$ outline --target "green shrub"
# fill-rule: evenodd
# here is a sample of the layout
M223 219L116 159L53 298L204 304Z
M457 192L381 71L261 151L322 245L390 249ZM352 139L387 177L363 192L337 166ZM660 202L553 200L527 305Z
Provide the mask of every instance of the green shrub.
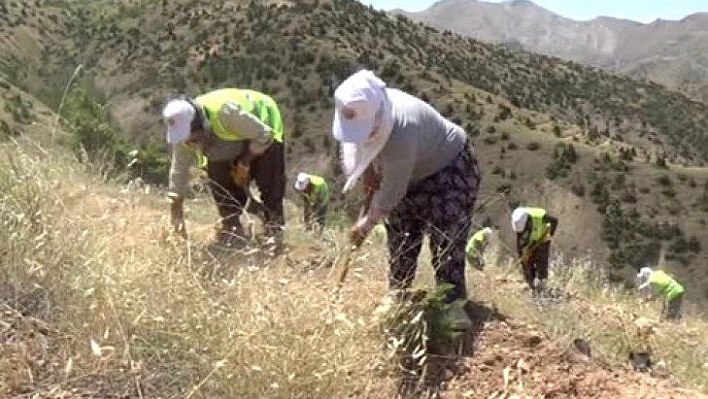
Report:
M528 143L526 147L528 151L535 151L541 148L540 144L537 142L533 141L529 143Z
M582 198L585 194L585 186L581 183L576 183L571 186L571 192L577 196Z
M482 139L485 144L492 145L497 143L497 138L494 136L486 136Z
M658 183L663 186L671 186L673 183L671 179L668 175L663 175L659 177L658 176L657 181Z
M667 197L672 198L673 198L677 195L676 191L671 188L666 188L661 191L661 193Z
M576 163L579 157L572 144L558 143L554 148L553 159L546 169L546 177L552 180L561 177L566 177L572 168L572 165Z

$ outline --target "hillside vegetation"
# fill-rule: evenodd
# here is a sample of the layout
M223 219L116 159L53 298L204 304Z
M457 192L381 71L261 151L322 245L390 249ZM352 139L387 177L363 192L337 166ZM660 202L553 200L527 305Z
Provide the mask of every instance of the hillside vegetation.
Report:
M372 68L390 84L421 96L468 130L483 166L484 180L474 224L495 223L502 229L485 273L468 270L474 327L454 356L430 356L424 379L415 379L414 389L447 397L705 397L706 321L700 307L687 304L684 323L658 324L658 304L641 302L630 288L635 266L655 263L660 248L664 248L669 269L685 282L693 302L708 296L706 271L708 174L699 164L705 157L705 131L682 134L687 125L676 125L674 111L649 115L648 101L661 101L702 127L705 107L668 91L552 59L524 54L446 34L347 1L273 2L126 1L81 3L41 0L5 2L0 8L0 198L0 397L281 397L286 398L394 397L404 380L371 313L386 289L386 257L381 237L373 237L355 257L349 277L339 295L333 295L348 219L345 211L356 207L356 201L335 196L331 225L322 240L305 233L298 219L301 209L289 200L286 255L272 259L255 247L232 255L210 248L216 214L208 194L197 193L187 202L189 241L168 235L164 186L166 158L159 112L168 95L231 85L248 86L275 94L287 118L288 176L302 169L322 173L340 188L335 145L329 134L333 86L361 65ZM507 203L517 201L546 207L561 219L552 271L553 296L548 303L531 300L509 255L513 252ZM648 346L657 365L651 375L634 373L626 364L627 352ZM592 342L592 357L568 357L570 343L578 337ZM429 287L434 279L425 260L416 286ZM643 316L655 328L650 337L639 336L636 324ZM138 176L152 183L138 190L129 181ZM600 124L609 115L620 115L619 123ZM618 97L608 103L599 93Z
M391 84L416 92L431 88L430 99L440 102L453 91L456 83L474 86L511 101L515 106L543 112L565 122L578 124L590 135L619 138L639 146L653 156L668 156L669 160L704 163L708 153L705 144L706 106L652 84L640 83L597 70L543 56L508 51L503 48L422 27L403 18L371 10L352 0L280 2L237 1L221 3L180 0L157 2L117 2L95 3L93 7L78 7L72 1L10 1L4 29L13 33L9 44L5 72L28 88L36 74L55 75L63 84L77 64L83 64L93 85L112 103L114 114L130 136L153 132L157 118L145 115L158 111L167 94L238 84L268 91L281 100L295 132L301 127L306 134L314 128L313 117L331 109L329 94L333 85L359 66L377 69ZM34 61L25 74L8 72L25 60ZM23 46L20 39L29 40L33 47ZM25 51L29 47L40 51Z
M651 80L687 94L693 98L705 101L708 97L707 50L705 39L708 34L708 13L698 11L679 20L657 19L650 23L642 23L625 19L601 16L588 21L579 21L563 17L535 4L531 1L511 1L496 3L472 0L444 0L435 3L425 10L417 12L393 11L441 30L448 30L480 40L502 44L508 47L556 57L598 67L637 79Z
M71 1L9 2L1 27L8 32L0 65L4 80L32 93L58 111L61 103L62 125L73 134L60 140L75 150L77 158L108 166L99 172L107 176L141 177L149 181L164 182L167 163L158 113L169 94L192 93L229 85L255 88L272 94L279 102L286 118L290 175L304 168L324 174L338 185L336 150L328 132L332 113L332 87L359 67L372 68L391 85L421 96L464 127L474 139L485 169L484 196L475 223L492 222L506 229L508 216L506 204L516 200L545 207L562 218L560 246L573 255L590 254L610 266L612 280L631 282L634 268L655 263L661 246L667 251L670 266L689 286L689 296L698 299L708 296L705 274L708 239L705 234L708 173L701 165L706 159L706 106L652 84L646 84L547 57L512 51L415 24L402 17L394 17L348 0L285 2L210 2L171 0L157 3L109 2L81 8ZM22 103L6 96L5 107L15 126L29 126ZM349 209L354 204L334 199Z
M400 372L371 313L385 291L386 260L382 239L374 238L357 254L348 280L337 296L334 290L345 233L337 228L327 229L324 241L308 235L296 218L290 218L286 254L274 260L255 249L233 254L216 252L207 245L213 233L213 209L205 196L190 202L190 241L182 241L166 235L165 203L160 193L128 190L81 168L60 150L44 153L32 144L3 144L0 160L0 257L0 395L7 397L33 396L51 398L100 397L230 398L237 397L308 398L356 397L392 398L410 377ZM558 294L548 303L533 302L524 290L519 270L496 250L489 253L489 266L485 272L468 271L475 329L463 337L464 345L454 357L428 356L426 379L415 382L415 390L452 398L483 397L648 397L701 398L708 385L704 372L708 341L704 315L690 307L682 324L657 324L658 304L648 304L609 285L597 267L586 260L555 257L551 280ZM643 349L650 345L656 366L651 375L633 372L626 362L627 351ZM573 354L568 344L578 337L591 342L592 355ZM424 261L416 286L431 287L433 275ZM636 332L640 316L655 329L646 340Z

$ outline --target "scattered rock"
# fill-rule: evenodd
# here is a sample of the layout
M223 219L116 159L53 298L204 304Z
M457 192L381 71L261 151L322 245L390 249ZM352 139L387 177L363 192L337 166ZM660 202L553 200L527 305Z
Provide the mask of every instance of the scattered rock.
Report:
M630 352L629 359L632 365L634 370L640 372L647 372L651 371L652 364L650 354L647 352Z
M573 340L573 345L576 350L581 353L589 357L591 357L591 347L590 342L584 339L578 338L577 338Z
M538 346L543 340L543 339L539 334L535 334L530 336L526 339L526 346L532 348Z

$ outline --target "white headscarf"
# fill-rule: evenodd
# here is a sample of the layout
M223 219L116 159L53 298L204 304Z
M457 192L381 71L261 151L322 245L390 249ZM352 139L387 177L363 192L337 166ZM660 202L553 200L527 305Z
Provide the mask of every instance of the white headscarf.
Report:
M342 143L341 152L344 168L348 178L343 190L344 193L354 186L365 170L381 151L389 139L393 125L393 116L391 111L392 105L386 95L381 107L381 115L376 122L373 133L367 141L361 144L347 143Z
M373 161L383 148L389 139L394 124L392 109L392 104L386 92L386 84L371 72L366 70L358 72L351 76L340 85L335 92L336 110L333 132L336 139L341 141L341 154L343 167L347 177L343 192L347 191L354 186L369 164ZM352 120L346 120L341 113L342 109L350 105L358 110L359 114ZM371 131L366 130L372 125Z

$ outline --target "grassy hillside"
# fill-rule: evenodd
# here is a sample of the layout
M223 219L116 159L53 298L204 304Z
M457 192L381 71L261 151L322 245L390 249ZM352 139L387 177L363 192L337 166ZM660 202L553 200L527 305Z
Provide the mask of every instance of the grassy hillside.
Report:
M307 235L294 217L296 209L289 203L288 253L274 260L255 250L232 255L209 251L214 211L202 196L189 203L190 241L184 242L164 234L167 223L164 200L160 194L131 191L84 171L63 151L41 152L35 145L4 144L0 148L0 296L0 396L34 396L51 398L102 397L230 398L234 397L313 398L351 397L393 398L403 377L388 354L378 325L370 317L385 289L385 255L381 239L373 239L356 255L349 278L338 296L332 295L344 231L327 228L326 242ZM678 398L700 398L708 386L703 369L708 343L705 321L700 312L689 307L686 320L679 325L657 324L658 304L649 304L608 285L596 266L586 260L554 259L552 282L560 296L548 303L534 303L523 289L520 274L499 251L489 251L490 265L484 273L468 271L476 329L463 337L464 348L452 358L429 357L428 378L417 387L449 398L504 396L537 397L541 396L610 398L655 395ZM651 343L656 366L652 375L635 373L626 364L626 352L642 348ZM566 348L575 337L591 341L592 357L572 357ZM637 339L635 323L641 315L657 329L647 342ZM429 287L433 278L425 260L416 286Z
M59 20L64 30L55 29L50 36L61 44L41 47L42 40L34 47L45 48L53 67L65 65L71 70L80 63L84 64L95 85L111 102L119 119L131 119L133 123L123 122L131 136L144 135L144 130L155 126L155 118L148 120L144 113L158 111L166 94L231 85L251 86L271 92L282 101L293 126L295 114L306 113L298 127L310 127L311 115L319 116L318 110L331 110L328 93L332 85L361 65L377 69L393 84L415 91L428 84L441 89L430 96L432 100L444 99L456 83L473 86L503 97L520 107L544 112L571 123L579 122L589 135L614 136L640 145L653 155L660 150L673 159L696 163L705 162L705 106L664 90L661 86L640 83L548 57L517 53L420 26L404 18L373 11L351 0L283 2L238 1L221 4L207 2L178 0L162 2L111 2L94 7L78 7L71 2L37 0L41 9L53 10L60 6L65 18ZM27 12L26 2L18 1L9 14ZM15 58L32 60L33 55L14 55L20 47L9 53ZM42 65L42 71L52 70L49 65ZM17 27L19 17L11 22Z
M329 133L332 110L332 87L359 67L373 68L393 86L412 92L436 105L444 114L464 126L476 142L485 171L481 207L476 222L494 221L507 235L508 215L505 204L514 200L546 207L563 220L557 246L573 254L592 254L611 267L613 280L629 279L634 268L655 262L660 246L666 249L672 271L688 282L690 297L703 298L708 238L705 234L706 168L696 167L706 161L706 106L661 88L546 57L520 53L433 30L401 18L377 12L352 1L242 2L217 3L204 1L124 2L96 3L87 8L72 2L42 0L35 4L19 1L10 3L6 27L14 44L21 38L18 29L29 29L39 51L23 51L24 46L9 46L3 57L22 61L25 74L10 74L10 63L1 68L7 79L32 92L57 109L64 90L77 65L83 65L67 97L66 124L75 145L124 164L130 162L131 149L140 149L142 171L163 182L165 166L159 112L168 95L184 92L193 93L230 85L255 88L273 94L282 106L288 131L289 175L306 168L335 179L336 152ZM107 156L101 150L100 143L111 143ZM41 31L36 27L46 19L52 21ZM35 76L43 76L43 85L33 84Z

